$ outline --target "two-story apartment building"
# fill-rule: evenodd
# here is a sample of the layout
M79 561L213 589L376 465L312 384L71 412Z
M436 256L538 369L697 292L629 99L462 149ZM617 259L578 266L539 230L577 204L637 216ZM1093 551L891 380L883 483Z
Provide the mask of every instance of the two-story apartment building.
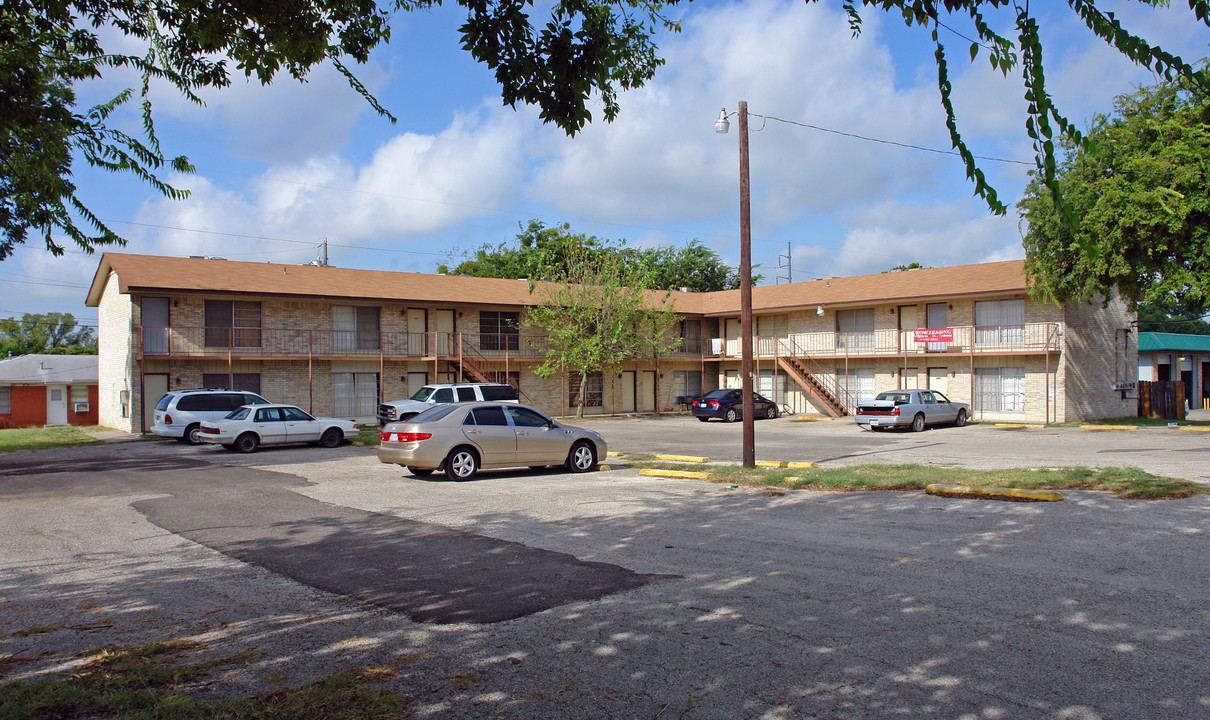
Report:
M581 378L570 370L545 379L533 371L544 359L545 336L525 323L525 309L541 300L526 281L231 261L104 253L86 301L99 309L100 423L136 432L148 428L154 403L168 388L230 387L257 391L276 401L295 403L314 412L370 420L379 401L404 397L425 383L464 379L506 381L516 385L524 401L555 415L569 413L577 404ZM1020 260L758 287L753 290L755 372L758 391L794 411L844 415L862 398L888 388L929 387L973 405L973 419L1054 422L1133 415L1134 401L1113 390L1115 381L1134 379L1138 350L1124 303L1047 305L1029 300ZM588 413L630 413L678 407L680 399L739 382L739 292L671 293L682 347L664 358L638 358L589 377L585 399Z

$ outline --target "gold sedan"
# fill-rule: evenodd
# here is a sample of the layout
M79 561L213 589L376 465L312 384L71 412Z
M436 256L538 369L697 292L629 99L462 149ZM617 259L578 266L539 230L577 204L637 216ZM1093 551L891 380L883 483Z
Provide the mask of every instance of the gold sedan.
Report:
M377 455L381 462L406 466L413 475L426 476L437 470L443 471L449 479L459 481L471 479L480 469L516 467L540 468L552 465L561 465L571 472L584 472L596 466L598 459L607 456L607 445L603 437L594 431L561 423L529 407L511 403L462 403L436 406L406 421L387 424L382 430Z

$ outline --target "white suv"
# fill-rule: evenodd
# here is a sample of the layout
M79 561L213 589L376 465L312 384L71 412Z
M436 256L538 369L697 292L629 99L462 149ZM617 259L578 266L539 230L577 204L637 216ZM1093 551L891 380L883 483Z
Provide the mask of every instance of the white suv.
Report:
M391 401L379 405L377 416L380 424L384 426L390 422L405 420L437 404L464 402L490 401L519 403L517 391L511 385L500 383L447 383L441 384L425 385L409 399Z
M198 433L201 421L221 419L234 410L244 405L269 404L268 400L253 392L212 389L182 389L168 391L156 405L152 430L155 435L173 438L196 445L203 441Z

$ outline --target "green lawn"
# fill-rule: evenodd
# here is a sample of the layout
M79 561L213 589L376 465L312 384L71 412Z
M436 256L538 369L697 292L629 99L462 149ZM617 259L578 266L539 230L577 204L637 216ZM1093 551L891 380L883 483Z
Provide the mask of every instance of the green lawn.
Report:
M101 441L92 438L79 427L66 425L41 427L9 429L0 430L0 452L101 444ZM88 430L102 430L105 428L94 426Z
M738 485L841 492L922 490L931 483L945 483L983 487L1002 487L1041 490L1086 490L1105 491L1124 499L1179 499L1210 493L1210 486L1186 480L1153 475L1133 467L1094 470L1084 467L1007 469L1003 470L977 470L907 464L899 465L872 464L848 467L798 469L749 469L736 465L708 465L671 463L652 460L647 455L626 459L634 466L711 472L714 482Z

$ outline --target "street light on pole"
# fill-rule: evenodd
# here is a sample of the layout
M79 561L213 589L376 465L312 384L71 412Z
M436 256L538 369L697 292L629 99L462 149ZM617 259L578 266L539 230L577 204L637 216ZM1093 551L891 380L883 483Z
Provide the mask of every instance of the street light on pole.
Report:
M755 468L754 431L754 412L752 378L753 363L752 332L751 245L748 121L747 102L739 101L737 114L740 163L740 232L741 348L742 412L743 434L742 458L744 468ZM725 107L715 124L716 133L726 134L730 126Z

